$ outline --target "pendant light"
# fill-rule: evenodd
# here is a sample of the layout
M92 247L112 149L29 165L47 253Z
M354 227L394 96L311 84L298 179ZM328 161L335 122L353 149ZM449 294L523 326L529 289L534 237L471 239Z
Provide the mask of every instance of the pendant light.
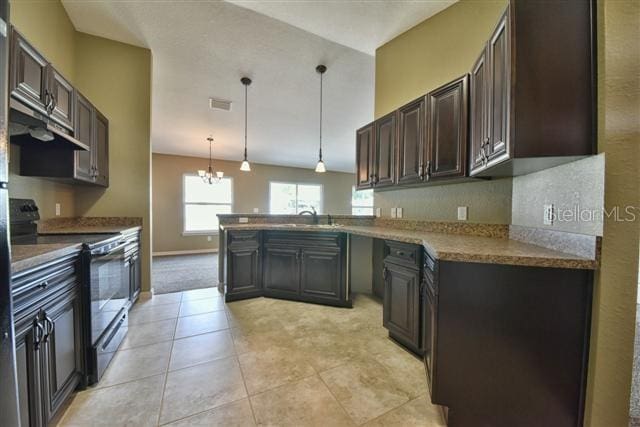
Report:
M321 173L326 172L326 168L322 158L322 107L323 85L322 87L323 81L323 75L327 70L326 66L321 64L316 67L316 71L320 74L320 118L319 141L319 159L314 172Z
M250 163L247 158L247 102L247 98L248 86L252 83L251 79L247 77L241 78L241 82L245 87L245 116L244 139L244 158L240 168L241 171L247 172L251 171Z
M214 173L212 166L212 149L213 139L210 135L207 139L209 143L209 162L207 171L203 170L198 170L198 176L200 176L205 183L210 184L218 183L222 180L224 173L221 171L217 171Z

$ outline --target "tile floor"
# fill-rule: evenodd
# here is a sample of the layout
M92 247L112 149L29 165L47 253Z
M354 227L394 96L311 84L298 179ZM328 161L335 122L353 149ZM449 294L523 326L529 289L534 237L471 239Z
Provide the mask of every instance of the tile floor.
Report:
M430 402L422 362L388 339L386 330L382 326L382 306L365 295L356 296L353 310L262 298L226 304L216 288L208 288L143 298L131 311L128 335L99 384L85 391L77 393L60 422L64 426L209 426L213 425L236 426L269 425L294 426L444 426L438 411Z

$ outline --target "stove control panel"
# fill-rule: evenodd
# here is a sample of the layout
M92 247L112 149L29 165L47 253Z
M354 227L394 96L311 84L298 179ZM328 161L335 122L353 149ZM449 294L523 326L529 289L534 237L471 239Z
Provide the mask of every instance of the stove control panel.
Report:
M9 205L9 213L10 223L13 224L36 221L40 219L39 209L33 199L19 199L11 198Z

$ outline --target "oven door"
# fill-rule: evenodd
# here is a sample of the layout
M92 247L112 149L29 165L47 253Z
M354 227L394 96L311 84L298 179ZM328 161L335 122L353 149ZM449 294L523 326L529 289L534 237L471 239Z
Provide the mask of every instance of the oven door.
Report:
M108 250L96 249L91 251L90 278L89 294L90 294L91 342L94 346L104 333L116 320L118 316L128 303L129 290L128 285L128 277L125 277L125 249L126 243L122 243Z

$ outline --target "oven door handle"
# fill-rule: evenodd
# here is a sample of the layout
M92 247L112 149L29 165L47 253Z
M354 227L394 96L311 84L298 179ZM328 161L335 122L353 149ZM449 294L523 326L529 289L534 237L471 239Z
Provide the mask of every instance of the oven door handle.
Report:
M92 250L90 253L92 257L99 257L106 256L122 249L126 247L127 246L127 242L122 242L124 243L121 243L115 247L105 251L103 250Z

